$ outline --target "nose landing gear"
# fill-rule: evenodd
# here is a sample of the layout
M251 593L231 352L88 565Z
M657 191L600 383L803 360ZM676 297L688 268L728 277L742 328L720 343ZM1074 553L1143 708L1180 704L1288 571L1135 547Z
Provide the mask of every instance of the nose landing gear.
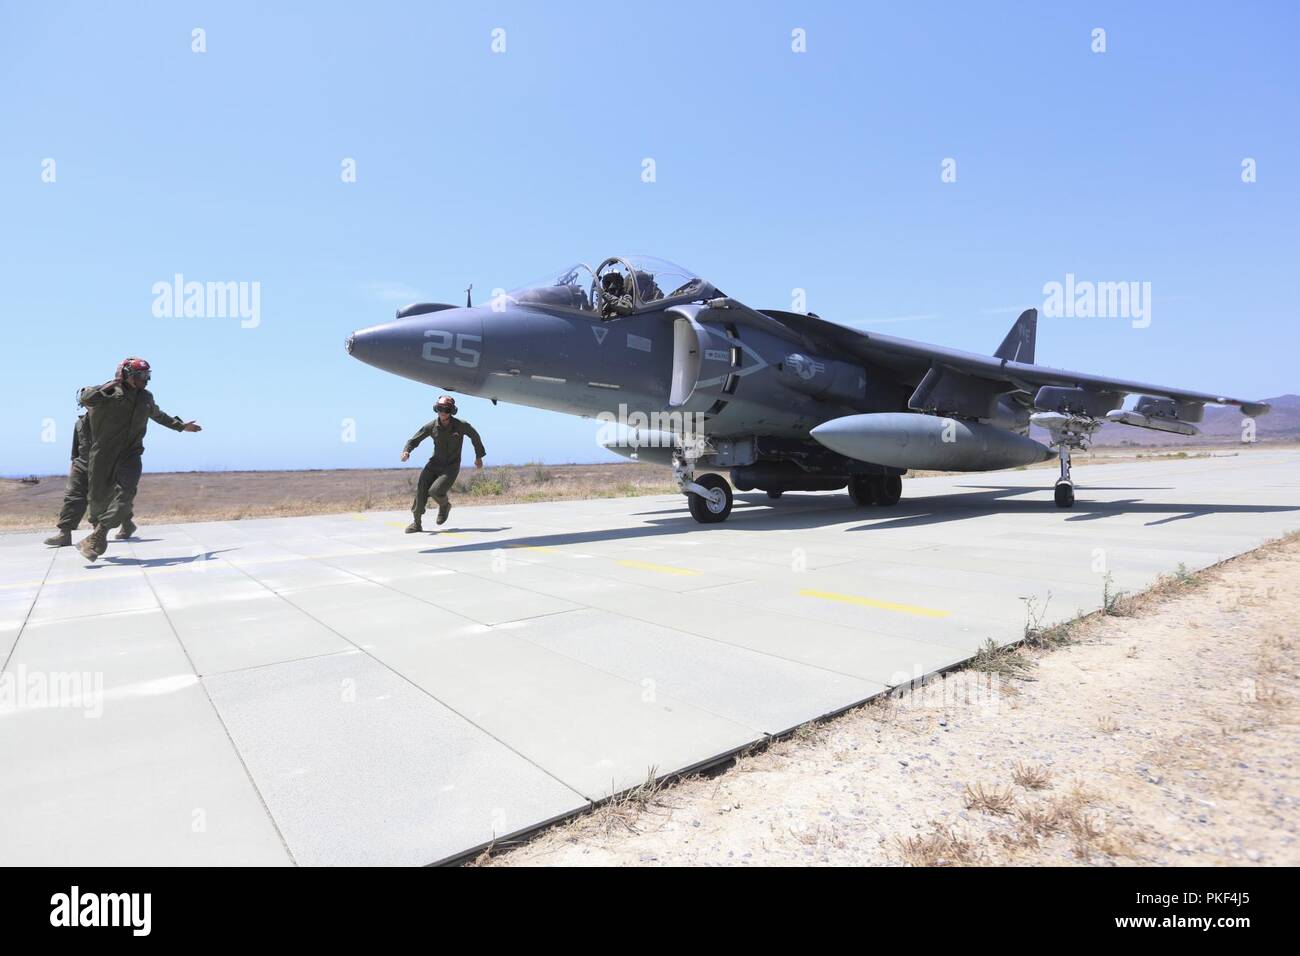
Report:
M694 475L694 457L679 449L673 453L673 473L679 488L687 496L688 508L693 518L701 524L720 523L730 515L733 505L733 493L727 480L718 474L705 474L696 479Z
M725 520L730 514L733 504L733 495L729 483L720 475L711 473L700 476L696 484L707 490L704 495L688 491L688 507L693 518L700 523L717 523Z

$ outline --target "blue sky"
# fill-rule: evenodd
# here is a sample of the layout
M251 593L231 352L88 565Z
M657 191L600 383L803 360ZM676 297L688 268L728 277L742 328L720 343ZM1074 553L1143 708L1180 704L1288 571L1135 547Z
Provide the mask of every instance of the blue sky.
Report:
M461 301L464 288L513 287L577 259L640 251L681 262L752 306L789 308L794 287L821 316L896 335L991 352L1021 308L1041 305L1047 281L1151 281L1151 327L1116 319L1042 319L1037 356L1044 363L1250 397L1300 391L1294 281L1300 257L1300 72L1293 46L1300 19L1294 4L808 4L804 3L482 4L20 3L0 5L0 303L10 382L0 419L0 474L63 472L76 388L105 380L125 354L149 358L160 405L206 426L197 437L151 429L147 470L395 466L403 440L428 417L434 391L349 360L341 345L348 331L386 320L406 300ZM469 399L461 404L497 462L602 460L592 422ZM261 283L260 325L241 329L238 319L156 318L152 286L179 273L189 280ZM940 182L943 159L956 159L957 182ZM1256 160L1258 182L1242 183L1241 161ZM806 30L807 53L791 52L793 29ZM341 181L343 159L356 159L357 182ZM1106 53L1090 50L1095 27L1106 29ZM193 28L205 30L206 53L191 52ZM643 158L655 159L656 182L641 182ZM491 52L493 29L505 29L506 52ZM356 421L355 442L342 441L344 418ZM53 158L55 182L42 182L43 160Z

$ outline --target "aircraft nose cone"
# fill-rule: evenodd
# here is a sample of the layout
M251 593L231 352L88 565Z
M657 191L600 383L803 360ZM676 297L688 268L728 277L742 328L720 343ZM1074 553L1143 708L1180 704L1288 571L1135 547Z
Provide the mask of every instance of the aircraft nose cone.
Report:
M376 360L382 352L386 326L380 325L358 330L347 336L344 343L346 352L353 357L372 365L384 366Z
M451 390L473 393L480 386L485 375L483 364L483 323L477 309L447 309L357 330L345 339L345 349L354 358L380 369L417 381Z

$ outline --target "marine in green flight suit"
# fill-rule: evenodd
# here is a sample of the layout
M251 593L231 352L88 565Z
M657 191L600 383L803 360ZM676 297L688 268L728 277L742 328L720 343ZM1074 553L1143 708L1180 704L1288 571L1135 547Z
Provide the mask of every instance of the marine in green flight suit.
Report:
M91 441L87 457L87 495L90 514L95 519L93 532L78 545L79 549L88 560L94 561L107 550L107 532L120 527L117 539L126 539L136 530L133 520L133 506L142 469L143 441L150 419L177 432L199 432L199 424L162 412L146 386L151 376L150 365L142 359L130 357L119 366L117 378L103 385L84 388L79 394L79 403L86 408Z
M475 468L482 468L485 449L478 433L470 424L454 417L457 410L454 399L445 395L439 398L434 406L437 417L419 429L407 442L401 455L401 461L407 461L412 451L426 438L432 438L434 443L433 454L421 472L412 506L414 521L405 529L407 533L422 532L422 517L426 509L427 500L432 497L439 507L436 523L440 525L446 522L451 506L447 496L459 473L464 439L469 437L475 450Z
M66 483L63 503L57 524L58 532L45 540L44 544L54 547L70 546L72 542L71 532L77 528L87 509L88 457L91 443L87 415L83 413L76 421L74 428L69 475ZM94 525L94 515L90 523Z

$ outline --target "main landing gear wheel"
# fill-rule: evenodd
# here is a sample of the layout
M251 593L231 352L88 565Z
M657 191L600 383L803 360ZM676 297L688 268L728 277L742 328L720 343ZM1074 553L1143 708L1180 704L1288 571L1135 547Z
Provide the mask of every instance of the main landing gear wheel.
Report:
M855 504L865 507L870 505L893 506L900 500L902 491L901 476L895 475L880 476L864 475L849 476L848 491Z
M768 498L775 500L780 498L783 494L783 490L768 490L766 493Z
M1074 502L1074 491L1071 483L1062 481L1057 483L1055 487L1054 497L1056 506L1060 508L1069 508L1073 506Z
M875 480L878 482L876 498L877 504L884 506L891 506L897 504L901 497L902 492L901 475L889 475Z
M709 490L707 497L691 492L687 492L688 506L692 516L698 523L718 523L724 521L731 512L733 504L733 495L729 484L722 476L715 474L705 474L696 479L697 484Z
M876 505L877 495L876 481L873 476L861 475L854 475L849 477L848 490L853 503L861 507Z

